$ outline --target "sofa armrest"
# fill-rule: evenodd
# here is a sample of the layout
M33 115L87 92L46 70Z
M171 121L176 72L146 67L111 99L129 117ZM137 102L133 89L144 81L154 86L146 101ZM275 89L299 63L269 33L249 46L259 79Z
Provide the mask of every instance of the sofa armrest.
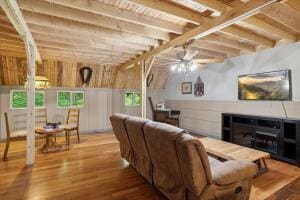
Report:
M229 161L224 162L216 166L213 166L211 170L212 170L212 178L214 183L218 185L226 185L234 183L241 181L245 179L253 178L256 175L257 171L257 165L252 162L248 161L229 160Z

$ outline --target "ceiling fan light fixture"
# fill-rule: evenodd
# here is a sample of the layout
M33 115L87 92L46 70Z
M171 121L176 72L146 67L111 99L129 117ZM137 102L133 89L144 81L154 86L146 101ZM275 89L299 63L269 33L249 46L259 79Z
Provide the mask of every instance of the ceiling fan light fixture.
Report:
M44 89L49 88L51 87L50 82L46 77L42 76L35 76L35 89ZM26 79L24 86L26 89L28 86L28 82Z
M189 61L181 60L180 62L171 66L171 70L174 71L182 72L186 74L186 73L191 72L195 70L196 70L197 67L195 62L193 60Z

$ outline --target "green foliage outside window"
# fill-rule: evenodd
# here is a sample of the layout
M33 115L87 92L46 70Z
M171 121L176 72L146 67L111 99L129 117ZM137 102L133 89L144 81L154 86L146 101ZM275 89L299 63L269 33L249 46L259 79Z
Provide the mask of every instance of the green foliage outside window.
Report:
M58 92L58 94L57 103L58 107L69 107L71 105L71 101L70 96L71 98L71 93L69 92Z
M125 92L124 99L125 106L139 106L141 103L141 97L140 93L136 92L127 92L126 94Z
M80 91L58 91L57 96L57 106L60 108L77 107L83 107L84 105L84 92Z
M12 90L11 93L11 108L14 109L25 109L27 106L27 95L26 91L18 90ZM40 91L37 91L35 94L35 107L44 107L45 103L45 93Z
M132 106L133 104L133 93L125 93L125 106Z
M84 104L84 93L82 92L76 92L72 93L72 105L76 107L82 107Z
M133 94L134 98L133 96L134 102L134 104L137 105L141 105L141 97L140 93L135 93Z
M35 107L39 107L40 108L45 106L44 102L45 103L44 93L42 92L36 92L35 95Z

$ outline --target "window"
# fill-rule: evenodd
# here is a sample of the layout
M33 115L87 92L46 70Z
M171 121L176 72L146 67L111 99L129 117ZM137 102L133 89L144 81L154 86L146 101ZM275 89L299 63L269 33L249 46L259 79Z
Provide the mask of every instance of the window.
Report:
M10 93L10 108L13 109L26 109L27 105L27 92L24 90L11 90ZM45 92L43 91L36 91L35 94L35 107L39 108L43 108L45 105Z
M78 107L83 107L84 105L84 91L58 91L57 94L57 107L61 108Z
M125 106L139 106L141 103L141 96L139 92L126 92L124 96L124 100Z

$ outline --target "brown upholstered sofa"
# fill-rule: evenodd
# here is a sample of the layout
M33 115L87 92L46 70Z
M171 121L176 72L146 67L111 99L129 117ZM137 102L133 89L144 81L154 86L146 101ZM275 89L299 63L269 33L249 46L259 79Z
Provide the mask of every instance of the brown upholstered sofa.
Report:
M220 199L224 200L237 199L249 199L252 179L257 172L257 168L255 164L251 162L233 160L222 162L212 157L208 156L202 143L196 138L188 134L188 132L182 129L166 124L151 121L146 119L120 114L116 114L110 117L114 133L120 144L121 156L129 162L132 167L150 183L154 185L166 198L173 200L201 200Z

